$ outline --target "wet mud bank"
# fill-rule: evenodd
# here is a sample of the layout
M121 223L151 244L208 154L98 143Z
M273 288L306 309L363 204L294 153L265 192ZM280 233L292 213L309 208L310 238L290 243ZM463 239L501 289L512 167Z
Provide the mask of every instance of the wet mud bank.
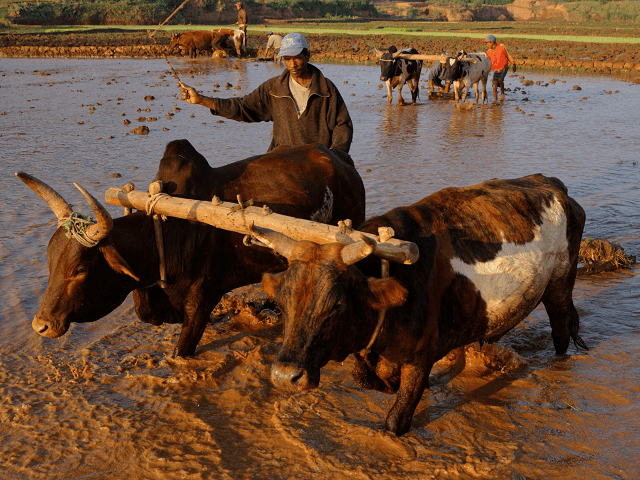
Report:
M170 54L167 50L170 39L169 33L162 32L157 35L159 49L145 32L126 32L128 33L86 34L72 33L44 35L14 34L0 35L0 57L84 57L115 58L158 57L161 53ZM606 45L563 41L551 42L515 39L509 39L506 44L519 67L603 73L640 75L640 45L610 44ZM471 52L485 50L485 45L475 39L414 37L408 38L401 35L363 35L353 36L325 34L321 35L308 34L313 60L362 64L375 62L374 48L385 48L393 44L401 48L412 46L422 53L454 52L461 49ZM263 38L251 33L248 40L250 60L255 60ZM211 52L200 52L205 56L210 56Z

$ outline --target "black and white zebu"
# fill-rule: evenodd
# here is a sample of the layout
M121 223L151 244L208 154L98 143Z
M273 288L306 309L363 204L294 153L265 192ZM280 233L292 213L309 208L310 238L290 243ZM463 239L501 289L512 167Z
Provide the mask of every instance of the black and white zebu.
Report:
M398 105L404 105L404 101L402 95L402 88L405 83L408 84L412 97L412 103L415 103L419 96L419 83L422 66L422 60L406 60L397 58L397 50L395 46L390 46L387 52L383 52L376 50L376 55L379 59L381 70L380 80L386 82L388 97L388 103L392 104L392 92L393 88L398 87ZM401 53L412 54L418 54L417 50L412 49L404 49Z

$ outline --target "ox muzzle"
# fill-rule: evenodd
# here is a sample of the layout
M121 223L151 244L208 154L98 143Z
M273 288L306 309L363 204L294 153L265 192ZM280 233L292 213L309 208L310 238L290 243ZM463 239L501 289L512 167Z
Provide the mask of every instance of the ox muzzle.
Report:
M272 365L271 372L272 383L279 388L305 390L313 389L318 387L320 378L320 369L316 368L308 368L292 363L281 362L276 360Z
M70 325L57 325L51 322L35 316L32 322L32 327L36 332L42 336L49 338L57 338L63 335L68 331Z

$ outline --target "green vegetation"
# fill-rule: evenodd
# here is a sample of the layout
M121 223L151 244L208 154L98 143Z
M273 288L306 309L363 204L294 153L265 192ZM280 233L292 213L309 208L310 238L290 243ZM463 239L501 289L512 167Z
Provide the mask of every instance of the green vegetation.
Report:
M640 21L640 2L636 1L615 2L607 0L602 0L598 1L583 1L563 4L572 18L578 21L599 21L603 20L610 21L625 21L636 22Z

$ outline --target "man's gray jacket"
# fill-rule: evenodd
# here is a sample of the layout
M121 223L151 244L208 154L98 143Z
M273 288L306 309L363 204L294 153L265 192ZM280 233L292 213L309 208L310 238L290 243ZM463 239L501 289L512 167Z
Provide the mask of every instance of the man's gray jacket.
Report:
M269 79L252 92L242 98L214 99L215 108L210 110L212 114L238 121L250 122L273 121L273 138L268 151L282 145L296 146L314 143L320 143L332 149L340 149L348 153L353 138L353 126L346 105L338 90L330 80L326 79L317 67L307 64L312 73L312 80L310 86L310 96L305 110L298 119L296 106L289 88L289 73L286 69L280 76Z

